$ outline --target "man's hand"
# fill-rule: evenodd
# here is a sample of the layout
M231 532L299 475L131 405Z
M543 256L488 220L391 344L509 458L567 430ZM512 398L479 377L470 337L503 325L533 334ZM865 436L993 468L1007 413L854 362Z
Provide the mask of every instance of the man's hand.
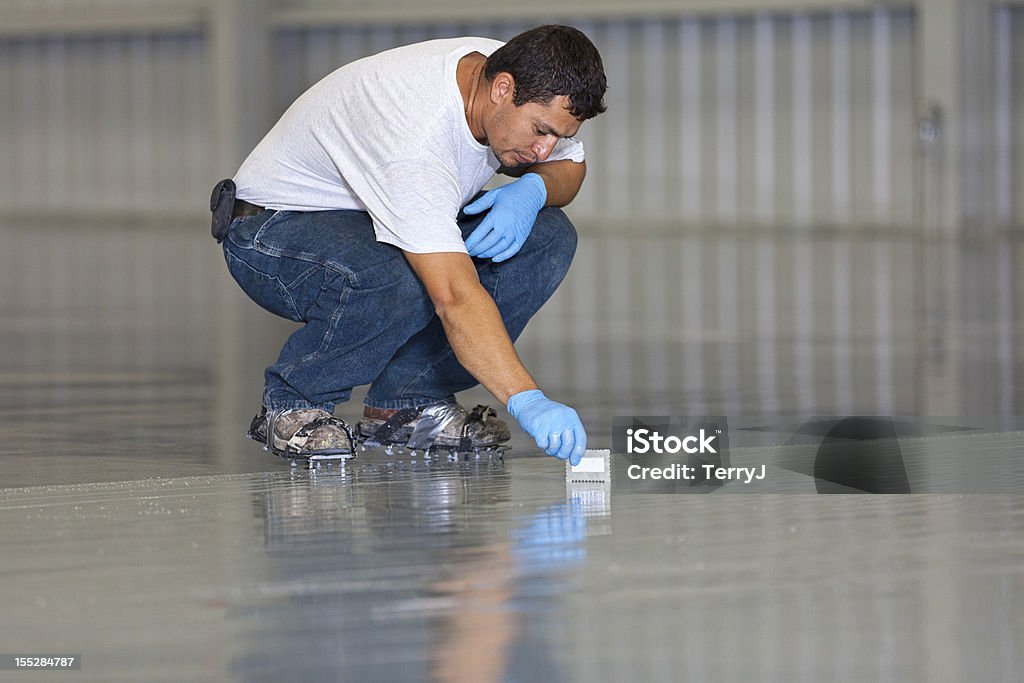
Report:
M471 256L491 259L496 262L504 261L517 253L525 242L531 231L538 213L547 200L547 190L543 178L535 173L528 173L508 184L490 191L464 208L465 214L474 215L490 209L489 213L466 240L466 247Z
M585 453L587 437L581 421L575 410L568 406L550 400L538 389L519 392L510 397L507 403L507 410L535 440L538 447L544 450L547 454L564 460L568 459L573 466L578 465Z

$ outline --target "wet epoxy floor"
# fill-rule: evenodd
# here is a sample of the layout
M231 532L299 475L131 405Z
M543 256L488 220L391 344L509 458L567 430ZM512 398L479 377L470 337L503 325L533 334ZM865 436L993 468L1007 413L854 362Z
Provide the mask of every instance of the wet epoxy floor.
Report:
M239 300L209 295L221 265L187 234L55 232L24 269L0 268L7 325L1 330L0 523L0 653L80 653L82 670L31 674L33 680L128 681L407 681L666 681L670 680L1021 681L1024 632L1024 497L1015 494L863 495L816 495L814 476L790 473L785 494L635 495L567 486L563 464L540 454L517 429L507 458L434 462L366 453L343 469L295 470L241 437L256 406L261 368L287 331ZM743 402L764 386L763 376L719 359L757 355L766 341L741 334L709 342L726 350L704 369L702 385L653 392L640 385L597 394L568 382L556 390L584 414L594 446L608 446L615 415L736 413L728 379L737 374ZM1019 315L965 305L962 318L944 319L946 351L971 341L966 368L1011 368L1009 383L1000 372L998 400L974 415L1010 415L977 432L929 436L917 453L973 458L997 441L1005 455L1018 443ZM855 357L892 353L879 367L899 367L922 351L893 328L891 339L874 334L809 338L816 360L840 343ZM983 401L993 373L961 372L948 382L941 362L922 385ZM153 278L126 292L95 280L107 264L129 257ZM88 268L32 276L38 255L48 250L96 257ZM798 373L793 391L773 398L780 415L800 413L801 371L779 355L776 380ZM1003 300L1007 294L985 279L974 292L967 271L999 272L975 265L960 270L964 301ZM851 374L851 396L881 395L875 372ZM832 377L816 393L819 413L836 415ZM640 363L648 361L649 339L613 347ZM183 256L164 272L154 244ZM542 360L549 341L535 338L523 355ZM895 394L894 412L912 412L925 388L915 388L909 409ZM736 450L737 462L753 456L758 432ZM11 239L29 248L38 238L14 228ZM359 396L338 413L353 419ZM21 672L0 672L0 681L26 679ZM1019 302L1023 287L1011 282L1010 302ZM488 400L477 390L464 397L466 404Z
M562 468L552 460L527 458L394 469L367 465L313 473L288 471L13 489L0 492L5 650L78 652L84 659L76 680L134 681L231 680L473 681L650 680L1019 680L1021 666L1024 508L1020 496L822 496L806 495L634 496L584 506L566 494Z

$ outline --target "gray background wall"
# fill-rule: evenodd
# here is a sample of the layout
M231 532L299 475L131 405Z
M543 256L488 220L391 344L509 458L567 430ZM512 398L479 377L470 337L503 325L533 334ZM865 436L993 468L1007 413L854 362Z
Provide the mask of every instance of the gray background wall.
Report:
M7 319L7 353L26 368L63 360L103 368L173 357L201 372L230 372L230 357L245 339L260 336L267 361L289 326L272 323L234 290L206 233L208 188L230 173L297 94L334 68L363 55L417 40L468 33L505 38L540 22L570 22L587 32L602 51L609 77L608 113L583 126L591 174L569 211L585 237L570 278L520 342L521 353L547 386L597 392L638 391L638 403L686 386L697 406L711 385L733 412L772 412L778 405L833 405L837 410L914 411L953 415L971 407L998 413L1019 410L1016 275L1017 252L1007 248L981 275L1002 287L989 302L1005 322L992 348L961 347L952 374L989 377L984 395L964 396L962 404L922 405L924 309L955 319L967 306L958 292L965 263L910 271L928 240L958 240L1020 231L1024 204L1024 5L973 0L887 2L806 0L699 0L565 3L554 10L535 0L482 9L448 3L269 2L265 0L0 0L0 228L6 235L0 262L16 282L31 283L32 273L50 273L43 287L27 284L9 292L30 310L67 310L62 325L41 330L33 319ZM126 311L123 345L83 346L98 306ZM194 331L195 344L165 348L133 344L132 331L183 325ZM853 351L860 334L882 339L865 356ZM913 363L894 362L912 346ZM867 376L879 380L866 389L856 379ZM760 378L756 387L742 385L743 376ZM939 134L921 135L929 120Z
M572 210L577 219L617 225L626 220L652 230L695 226L780 224L812 227L913 226L922 219L933 227L1019 224L1024 183L1024 74L1019 65L1024 44L1024 13L1011 5L977 1L931 0L913 2L719 2L589 3L552 14L537 2L484 11L490 18L447 3L362 3L122 0L6 1L0 7L0 212L198 213L211 181L231 173L249 148L297 94L334 68L363 55L417 40L469 33L505 38L545 20L571 22L589 33L604 55L610 82L608 113L584 126L582 135L593 161L590 180ZM930 102L942 108L941 154L929 157L919 138L919 122ZM234 105L220 101L241 92ZM230 83L213 91L216 78Z

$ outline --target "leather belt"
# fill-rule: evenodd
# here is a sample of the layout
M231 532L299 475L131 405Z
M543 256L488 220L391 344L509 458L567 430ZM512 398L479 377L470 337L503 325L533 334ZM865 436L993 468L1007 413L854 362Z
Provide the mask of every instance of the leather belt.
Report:
M235 199L232 212L232 218L254 216L264 211L264 208L240 199Z

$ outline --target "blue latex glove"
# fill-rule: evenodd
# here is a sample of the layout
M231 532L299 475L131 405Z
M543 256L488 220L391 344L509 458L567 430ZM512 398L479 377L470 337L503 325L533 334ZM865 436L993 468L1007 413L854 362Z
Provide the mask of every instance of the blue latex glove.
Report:
M534 438L538 447L544 450L547 454L564 460L568 459L572 465L578 465L586 450L586 433L579 417L575 410L568 406L550 400L539 390L528 390L516 394L509 398L507 408L510 414L517 420L524 430Z
M465 214L474 215L490 209L489 213L465 241L469 256L491 259L496 262L506 260L516 254L525 242L531 231L538 212L543 208L547 198L546 186L542 178L536 173L526 173L515 181L486 193L463 209Z

